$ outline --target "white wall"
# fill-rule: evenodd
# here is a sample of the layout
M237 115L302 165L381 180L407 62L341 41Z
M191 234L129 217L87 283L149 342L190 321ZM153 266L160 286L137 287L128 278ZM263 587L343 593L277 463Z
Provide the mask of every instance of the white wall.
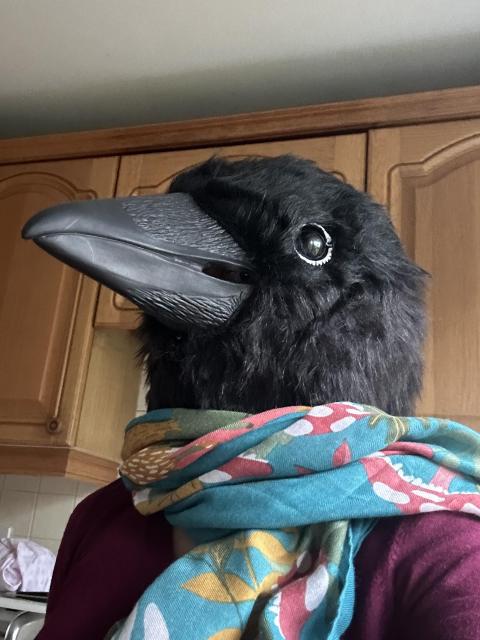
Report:
M430 3L423 0L301 0L243 0L239 2L220 0L115 0L88 0L64 2L57 0L3 0L0 4L0 137L38 133L106 127L239 112L479 83L479 56L480 2L476 0L436 0Z

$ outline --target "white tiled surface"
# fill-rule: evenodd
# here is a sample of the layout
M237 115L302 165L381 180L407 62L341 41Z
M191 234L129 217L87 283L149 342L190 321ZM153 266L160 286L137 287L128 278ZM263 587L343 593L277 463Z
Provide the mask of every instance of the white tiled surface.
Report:
M3 525L4 532L10 526L14 528L14 536L26 537L30 534L33 516L35 510L37 494L34 492L21 491L8 489L3 489L0 499L0 521Z
M11 476L0 476L0 537L6 536L9 527L13 528L13 536L30 538L55 552L57 552L66 524L75 506L89 494L97 488L97 486L69 479L57 477Z
M9 527L13 528L13 536L30 538L55 552L57 552L67 521L76 505L97 488L97 486L61 477L0 475L0 537L6 536ZM144 380L140 386L137 407L137 415L143 414L146 410L145 394L146 392Z
M38 538L54 539L59 531L63 532L75 505L75 496L71 495L57 494L38 494L36 506L31 529L31 537Z
M76 495L78 488L78 481L61 477L50 476L40 477L40 493L49 494Z

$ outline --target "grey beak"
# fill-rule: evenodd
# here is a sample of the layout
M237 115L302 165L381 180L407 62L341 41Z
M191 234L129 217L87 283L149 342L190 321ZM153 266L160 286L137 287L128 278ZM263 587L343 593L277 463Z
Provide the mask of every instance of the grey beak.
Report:
M104 200L73 202L49 208L35 215L25 226L22 234L24 238L33 240L42 248L62 261L126 297L168 326L183 330L193 327L216 326L228 320L251 290L249 279L252 268L245 253L236 242L219 224L200 208L188 194L173 193L161 195Z

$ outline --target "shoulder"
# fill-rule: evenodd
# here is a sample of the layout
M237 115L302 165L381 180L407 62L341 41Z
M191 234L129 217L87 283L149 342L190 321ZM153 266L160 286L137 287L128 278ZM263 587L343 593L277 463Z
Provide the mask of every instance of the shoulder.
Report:
M421 542L432 536L442 539L449 530L451 536L453 528L456 532L468 537L477 537L480 530L480 517L468 513L444 511L435 511L433 512L400 517L386 518L379 520L371 535L394 537L399 542L405 545Z
M114 482L100 488L89 495L77 505L72 515L77 519L82 519L86 517L99 516L103 517L104 514L124 508L128 508L131 504L131 496L125 488L121 479L114 481Z
M81 501L75 508L71 514L65 530L59 552L59 558L75 556L85 547L85 541L91 535L95 535L113 521L117 519L119 514L133 510L130 496L124 487L121 479L96 490Z
M380 519L364 541L355 559L356 581L356 612L348 638L401 638L420 637L425 640L442 640L450 637L452 625L462 625L462 640L476 640L480 620L480 518L465 513L438 511L425 514Z
M452 572L459 573L463 560L469 559L480 569L480 518L473 515L459 512L438 511L429 513L409 516L383 519L379 521L365 542L363 551L366 559L381 558L395 574L398 580L406 579L410 581L428 569L429 575L433 577L450 565Z
M378 526L378 535L391 537L396 549L397 556L417 555L420 557L425 554L432 558L437 557L446 551L448 555L463 553L465 549L480 548L480 518L471 514L460 512L437 511L428 513L398 518L392 518L392 522L381 522Z
M155 513L147 517L139 513L134 506L131 493L127 490L120 479L88 495L75 509L68 524L66 532L73 538L81 536L81 546L85 548L91 538L91 544L97 546L102 539L111 545L115 543L119 544L134 540L146 535L165 535L170 529L163 512Z
M403 619L398 619L396 623L412 633L415 628L422 630L418 637L441 639L448 637L453 625L461 625L463 635L459 636L464 640L477 638L478 626L480 622L480 583L478 579L480 572L480 518L466 513L438 511L419 515L397 518L391 523L380 523L378 534L387 545L389 538L391 547L387 569L397 601L400 596L404 613Z

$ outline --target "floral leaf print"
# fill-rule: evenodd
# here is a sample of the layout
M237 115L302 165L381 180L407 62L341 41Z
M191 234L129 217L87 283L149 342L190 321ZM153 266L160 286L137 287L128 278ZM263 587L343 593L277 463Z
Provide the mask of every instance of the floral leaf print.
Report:
M408 434L410 428L409 423L409 418L407 418L392 416L378 409L374 409L371 416L368 419L368 427L375 430L385 419L388 424L388 428L385 445L388 445L399 440L407 434Z
M440 510L459 511L468 511L470 504L480 512L480 497L476 493L467 491L457 492L443 489L410 475L405 475L402 463L395 463L387 456L370 456L363 459L362 461L374 494L385 502L393 503L402 512L406 514L417 513L423 513Z
M309 436L322 435L343 431L347 429L361 418L367 416L369 412L364 410L360 405L353 405L349 403L333 403L329 405L323 405L311 408L304 418L295 422L288 428L285 431L291 435L296 437L305 435Z
M233 549L233 545L215 542L213 543L196 547L190 552L194 556L203 556L213 570L219 574L223 574L226 565L232 553Z
M335 451L332 458L333 466L335 467L339 467L349 463L352 459L352 454L349 446L346 440L344 440Z
M312 611L316 609L323 600L326 594L329 582L329 575L325 565L319 565L306 579L306 586L304 599L305 607L308 611Z
M236 549L246 549L253 547L257 549L269 560L278 564L290 564L298 557L298 552L291 552L287 550L276 536L268 532L260 530L254 530L235 540L234 545Z
M148 499L144 501L135 501L135 508L143 515L148 515L167 508L167 507L195 494L203 489L203 485L197 478L182 485L172 492L155 494L153 491L150 491Z
M214 544L212 549L208 552L210 557L218 568L222 569L225 565L230 557L232 551L230 545L220 544Z
M319 555L325 562L328 557L328 563L333 563L338 566L340 563L343 551L345 539L346 539L349 525L348 521L340 520L328 523L316 527L320 536L320 551Z
M437 419L394 417L376 409L346 402L311 408L280 408L272 414L282 420L270 429L271 411L247 419L256 434L247 434L246 425L219 412L182 413L179 422L183 432L164 436L163 429L141 429L138 441L130 434L133 473L143 482L137 483L126 477L127 488L134 493L135 508L145 514L165 509L171 525L185 527L196 540L195 527L201 529L198 539L209 540L178 559L147 588L136 610L118 631L122 640L183 638L185 634L185 612L194 611L193 634L209 640L240 640L249 637L267 640L342 637L352 613L354 585L352 557L373 526L376 518L440 510L458 511L480 516L480 436L464 427ZM171 410L134 423L131 429L171 415ZM189 469L188 473L177 473L177 465ZM303 453L292 460L292 448ZM157 474L154 484L143 480ZM191 467L203 455L202 465Z
M196 576L182 585L183 588L195 594L204 599L212 601L225 603L230 602L244 602L256 599L256 590L249 586L246 582L236 575L231 573L224 573L221 578L213 572L208 572Z
M205 453L215 447L218 443L202 443L198 444L192 444L182 448L175 452L175 461L174 465L177 470L182 469L195 461Z
M273 571L266 576L259 584L257 590L258 594L268 594L272 592L274 588L278 586L279 580L285 575L277 571Z
M234 548L233 544L229 543L227 538L224 538L219 541L214 541L210 543L197 545L187 554L194 558L203 557L213 571L219 573L223 573L225 566L230 558Z
M243 478L269 476L272 472L272 468L268 461L257 457L255 453L251 452L239 455L220 467L219 471L224 474L229 479L236 479Z
M125 621L118 636L114 636L116 640L131 640L133 629L137 615L138 605L136 605L128 617Z
M144 617L144 640L170 640L170 636L164 617L156 604L151 603L146 606Z
M290 640L299 640L302 628L312 613L320 606L328 592L330 577L326 566L320 564L310 574L291 582L272 599L270 609L272 613L276 614L274 622L281 634L282 638Z
M477 434L471 430L463 427L453 432L451 425L445 419L438 422L436 433L432 440L442 448L442 455L436 457L442 466L446 466L452 469L461 470L475 476L480 475L480 442L477 437Z
M133 454L150 445L159 443L173 439L181 432L181 428L176 420L167 420L160 422L147 422L143 424L135 424L135 426L127 430L126 433L122 451L122 459L126 459Z
M218 632L210 636L209 636L208 640L240 640L242 636L242 630L237 628L225 628Z
M269 455L278 447L282 447L288 444L293 440L293 436L289 435L284 431L279 431L253 447L245 453L249 454L253 454L260 459L268 459Z
M121 472L127 476L133 482L138 485L147 484L159 480L166 476L174 469L175 465L172 455L176 448L154 445L142 449L129 457L127 461L121 466Z

